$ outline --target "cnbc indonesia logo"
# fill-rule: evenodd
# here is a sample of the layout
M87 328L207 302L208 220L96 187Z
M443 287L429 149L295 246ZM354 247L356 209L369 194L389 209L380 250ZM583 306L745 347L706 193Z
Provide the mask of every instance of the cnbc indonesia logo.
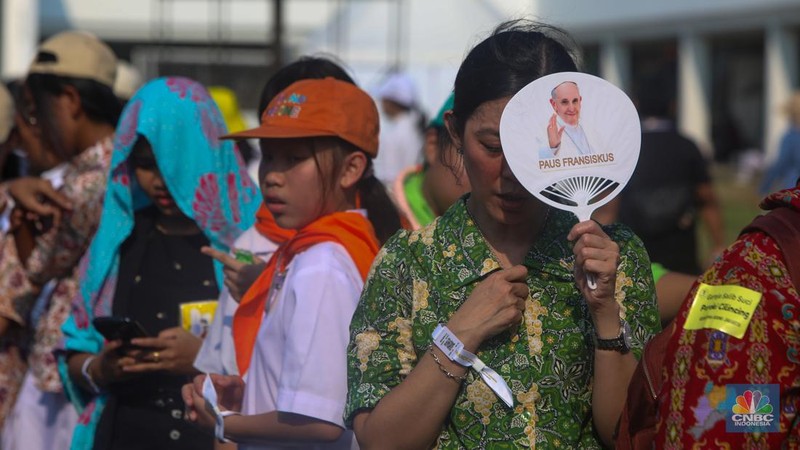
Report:
M762 428L770 428L775 420L773 412L773 407L770 403L770 397L764 394L759 390L747 390L736 397L736 402L732 408L733 415L730 418L734 427L742 427L751 428L755 427Z

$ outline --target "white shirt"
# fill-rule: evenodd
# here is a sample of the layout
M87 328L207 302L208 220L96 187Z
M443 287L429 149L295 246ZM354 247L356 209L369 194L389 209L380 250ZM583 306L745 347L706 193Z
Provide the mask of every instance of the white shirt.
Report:
M569 156L573 157L583 155L588 155L594 153L583 128L579 123L576 125L570 125L564 122L559 118L559 125L564 127L564 132L561 141L561 148L558 155L559 157Z
M227 288L223 286L218 302L216 312L194 362L194 366L201 372L231 375L238 374L238 370L232 332L233 317L239 303L233 299ZM277 248L277 244L266 238L253 225L236 239L233 249L241 249L249 251L262 260L268 260Z
M326 421L344 428L343 416L347 391L347 347L349 340L349 325L364 285L360 273L344 247L336 243L324 242L313 246L294 257L288 267L281 288L271 292L257 337L249 369L244 378L246 382L242 414L252 415L274 411L294 413ZM352 430L345 430L339 440L330 444L302 446L308 449L358 449ZM240 444L238 449L273 449L281 446ZM279 284L276 273L273 285Z
M423 136L419 128L420 113L411 111L391 120L382 120L380 126L379 147L378 156L373 160L375 175L385 186L390 187L400 172L410 166L420 163L422 159Z
M604 151L598 137L594 135L588 136L586 130L580 123L574 126L568 124L559 117L557 117L557 127L563 127L564 131L561 137L561 142L557 148L550 148L546 136L544 140L544 144L540 146L539 153L539 157L543 159L556 157L560 158L569 157L575 157L599 153Z

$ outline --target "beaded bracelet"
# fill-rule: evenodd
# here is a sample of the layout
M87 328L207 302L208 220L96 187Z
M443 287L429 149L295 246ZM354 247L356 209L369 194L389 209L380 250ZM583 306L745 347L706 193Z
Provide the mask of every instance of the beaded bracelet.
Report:
M433 349L433 344L428 347L429 352L438 366L441 372L445 374L449 378L459 383L464 382L467 378L466 374L461 376L455 375L448 371L441 362L437 355L435 353Z

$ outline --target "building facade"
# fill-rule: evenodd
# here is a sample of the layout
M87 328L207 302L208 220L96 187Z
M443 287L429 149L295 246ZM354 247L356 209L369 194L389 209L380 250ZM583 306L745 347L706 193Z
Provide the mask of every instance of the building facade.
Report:
M668 79L666 88L675 92L675 116L679 129L696 140L708 157L729 161L745 149L763 149L768 160L775 155L778 141L788 125L782 109L792 92L800 88L798 70L800 63L800 2L793 0L674 0L668 2L646 1L615 1L612 9L591 1L569 0L558 2L539 0L532 7L546 20L551 19L569 29L586 48L586 70L604 77L633 95L639 84L656 73Z
M235 89L245 109L255 109L256 93L277 64L303 54L326 52L339 58L353 72L358 82L368 90L380 84L382 77L391 70L405 70L417 79L426 112L433 113L449 92L456 69L468 49L488 33L494 24L509 18L529 16L567 28L584 48L584 70L604 77L634 96L638 87L656 75L675 100L674 115L681 130L696 140L707 156L727 161L746 149L762 149L770 159L788 122L779 108L800 85L800 0L619 0L611 3L588 0L357 0L281 0L281 21L276 20L278 0L2 0L0 27L0 74L5 80L23 75L38 41L63 29L78 28L91 31L110 43L119 56L132 62L147 78L166 74L191 76L206 84L225 84ZM274 33L277 22L282 24L281 33Z

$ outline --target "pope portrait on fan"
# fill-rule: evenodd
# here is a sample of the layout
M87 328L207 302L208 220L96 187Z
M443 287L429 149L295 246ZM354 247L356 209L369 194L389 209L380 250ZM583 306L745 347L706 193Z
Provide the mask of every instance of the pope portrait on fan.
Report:
M565 81L552 88L551 97L549 101L554 111L548 122L546 130L546 142L539 146L539 159L571 157L576 157L600 153L603 149L595 148L599 143L595 136L589 136L580 119L581 106L582 98L577 83L570 81Z

